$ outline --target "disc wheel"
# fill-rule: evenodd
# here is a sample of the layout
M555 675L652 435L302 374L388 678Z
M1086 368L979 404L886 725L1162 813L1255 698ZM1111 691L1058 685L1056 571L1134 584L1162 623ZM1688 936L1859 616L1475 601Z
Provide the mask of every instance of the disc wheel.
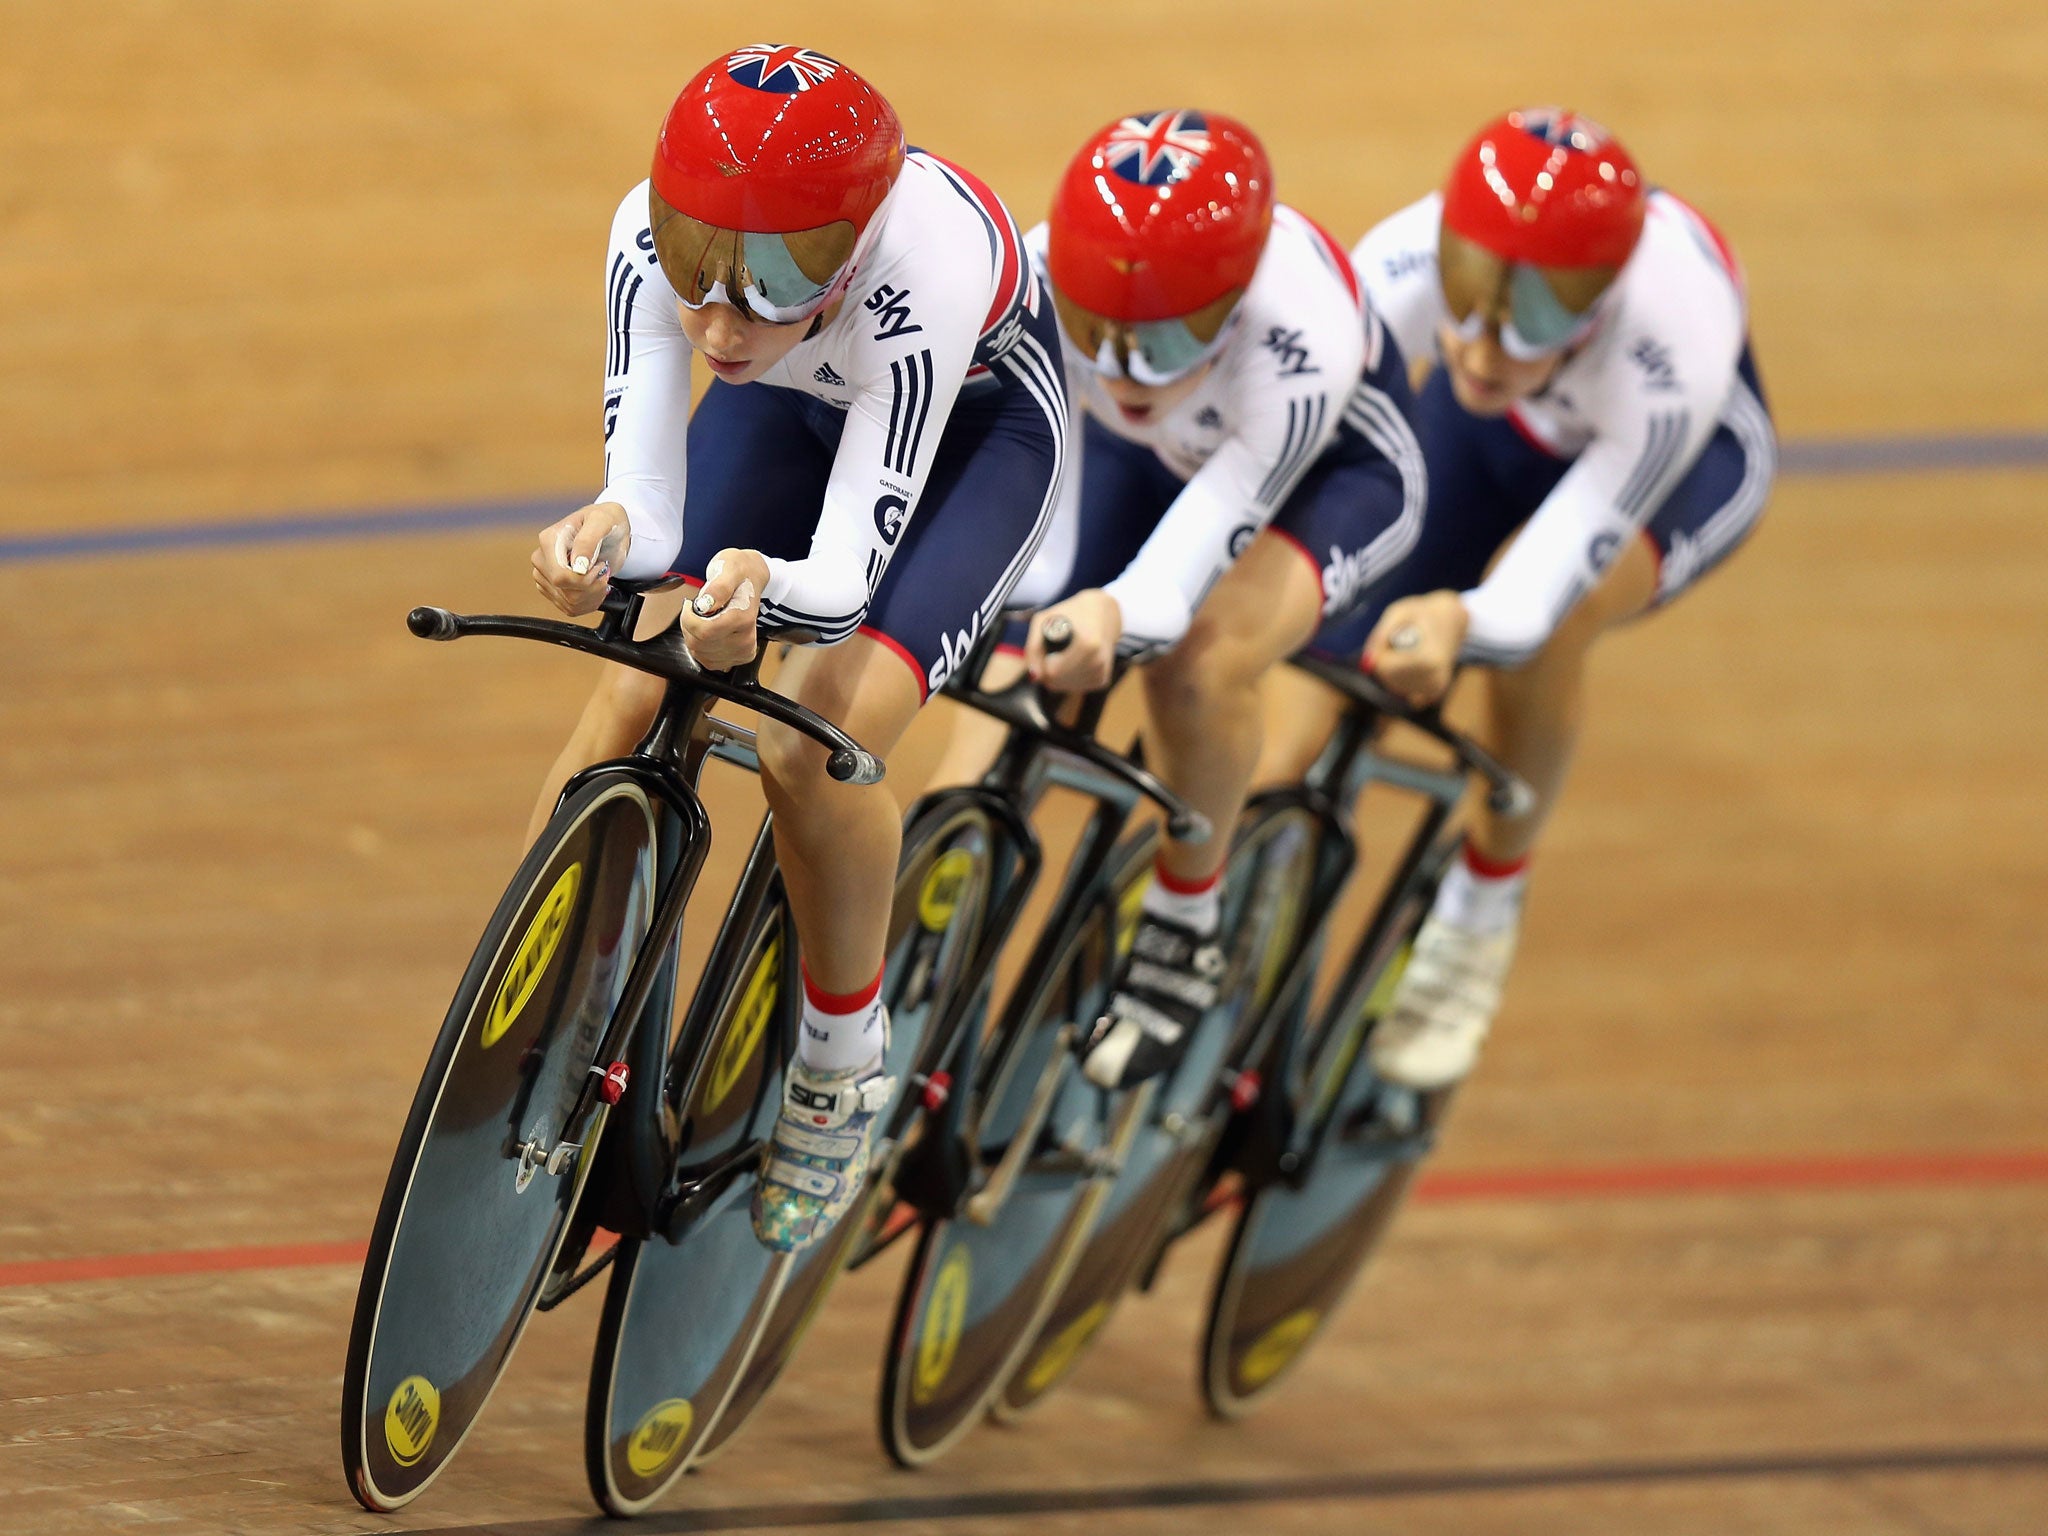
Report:
M788 1258L760 1245L750 1220L755 1169L730 1170L717 1194L672 1241L663 1236L622 1238L611 1270L595 1348L586 1411L586 1469L593 1495L608 1513L625 1517L643 1512L686 1470L747 1363L761 1327L791 1267ZM793 932L780 897L766 902L749 929L704 1038L703 1063L686 1086L682 1111L691 1170L702 1171L768 1135L780 1104L776 1093L788 1012L794 1005Z
M877 1176L832 1234L810 1248L785 1257L762 1247L751 1230L752 1169L733 1182L719 1203L672 1242L626 1240L615 1264L595 1355L586 1422L586 1458L593 1494L609 1514L636 1515L739 1431L776 1379L867 1225L867 1212L883 1195L890 1148L916 1110L909 1096L899 1096L877 1148ZM936 1069L932 1054L944 1046L930 1026L961 981L988 898L994 842L985 812L958 806L951 812L920 820L908 829L889 933L883 994L892 1011L888 1070L905 1084ZM692 1162L768 1135L779 1108L780 1054L765 1043L783 1038L794 968L785 958L792 931L779 900L761 917L709 1037L710 1060L684 1116L693 1128Z
M1219 1270L1202 1347L1201 1384L1210 1411L1227 1418L1245 1414L1296 1366L1335 1313L1399 1210L1453 1090L1421 1095L1380 1083L1363 1062L1363 1048L1371 1029L1384 1012L1431 899L1443 860L1440 856L1406 897L1375 953L1363 958L1315 1044L1303 1102L1324 1133L1305 1179L1268 1182L1245 1201Z
M1027 1123L1033 1096L1056 1083L1043 1130L1008 1194L984 1224L965 1213L925 1223L906 1273L884 1357L880 1417L884 1448L903 1467L921 1466L943 1454L978 1421L1040 1328L1099 1210L1105 1183L1099 1162L1121 1155L1151 1093L1114 1095L1095 1089L1075 1070L1068 1031L1093 1021L1107 1001L1124 907L1134 918L1146 856L1143 847L1125 850L1108 884L1120 897L1102 901L1045 971L1046 980L1025 996L1023 1016L1004 1034L1009 1046L994 1064L981 1127L981 1161L992 1169Z
M1314 818L1290 803L1250 819L1240 831L1224 881L1225 905L1221 930L1229 962L1221 986L1222 1001L1198 1024L1186 1052L1137 1130L1069 1279L992 1406L995 1417L1009 1422L1029 1412L1067 1378L1129 1290L1140 1283L1163 1246L1185 1229L1230 1102L1217 1088L1221 1066L1243 1047L1246 1028L1270 1002L1305 919L1316 843Z
M551 1162L646 935L655 893L655 809L636 780L609 775L587 783L555 814L498 905L451 1003L401 1134L375 1224L358 1294L343 1382L342 1455L351 1490L372 1511L397 1510L427 1486L460 1446L498 1381L542 1292L589 1169L605 1117L602 1103L573 1154Z

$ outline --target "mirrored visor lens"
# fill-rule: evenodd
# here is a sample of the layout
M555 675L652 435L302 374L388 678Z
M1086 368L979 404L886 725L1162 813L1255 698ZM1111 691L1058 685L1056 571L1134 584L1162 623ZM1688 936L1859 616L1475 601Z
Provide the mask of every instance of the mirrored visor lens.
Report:
M1502 348L1527 361L1570 345L1590 326L1599 301L1612 284L1618 268L1546 268L1506 262L1486 249L1466 241L1445 228L1440 239L1439 265L1444 301L1457 330L1469 340L1477 339L1490 323L1498 323Z
M1056 308L1066 332L1089 357L1099 373L1111 377L1127 377L1140 384L1159 385L1176 382L1213 357L1225 342L1241 291L1236 290L1186 316L1155 321L1127 322L1113 320L1079 307L1055 290Z
M811 230L784 234L722 230L657 204L654 239L662 269L686 307L696 309L718 302L733 304L750 318L776 323L792 323L813 317L831 301L852 258L856 241L852 223L843 221Z

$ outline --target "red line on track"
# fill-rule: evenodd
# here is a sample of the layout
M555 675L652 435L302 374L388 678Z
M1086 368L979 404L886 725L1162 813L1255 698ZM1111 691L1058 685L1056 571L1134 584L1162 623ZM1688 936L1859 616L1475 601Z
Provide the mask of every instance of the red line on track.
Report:
M0 1287L28 1286L74 1281L125 1279L188 1274L210 1274L244 1270L265 1270L362 1262L368 1248L365 1242L257 1246L82 1257L0 1264Z
M1986 1186L2048 1182L2048 1150L1955 1154L1908 1154L1847 1157L1565 1167L1425 1174L1413 1198L1426 1203L1871 1190L1909 1186ZM0 1288L361 1263L368 1247L362 1242L233 1247L0 1263Z

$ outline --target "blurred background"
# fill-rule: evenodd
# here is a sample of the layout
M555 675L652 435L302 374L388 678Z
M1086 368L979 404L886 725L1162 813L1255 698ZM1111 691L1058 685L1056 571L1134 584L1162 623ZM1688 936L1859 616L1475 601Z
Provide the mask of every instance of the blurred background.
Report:
M1026 1432L982 1435L917 1481L883 1470L868 1423L890 1277L847 1285L760 1424L680 1502L733 1509L789 1496L943 1498L976 1490L1386 1470L1384 1499L1076 1516L1073 1529L1729 1530L2032 1530L2048 1504L2048 933L2048 373L2048 10L2016 3L1477 4L761 5L738 17L681 4L0 2L0 852L0 1493L12 1530L372 1530L524 1519L565 1531L586 1507L577 1460L589 1308L538 1326L466 1457L396 1525L358 1512L333 1468L335 1392L362 1241L426 1046L592 673L533 647L422 648L399 622L413 603L529 611L531 535L598 485L606 229L680 83L720 49L765 38L819 47L869 75L919 143L976 170L1029 226L1079 138L1118 113L1180 103L1238 114L1265 136L1282 194L1346 242L1435 185L1473 127L1506 106L1551 101L1584 110L1727 233L1748 272L1756 350L1786 449L1784 479L1743 554L1667 614L1604 645L1579 774L1544 850L1508 1009L1423 1190L1333 1336L1264 1417L1209 1426L1187 1386L1211 1251L1197 1241ZM930 1504L902 1529L1026 1529ZM1560 1463L1623 1471L1554 1487L1516 1472Z

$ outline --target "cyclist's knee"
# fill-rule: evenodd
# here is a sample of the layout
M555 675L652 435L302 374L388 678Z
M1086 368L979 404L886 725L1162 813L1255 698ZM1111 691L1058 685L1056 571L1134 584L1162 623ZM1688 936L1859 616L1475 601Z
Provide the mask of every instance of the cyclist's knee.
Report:
M799 731L762 718L757 727L756 742L762 778L769 789L787 794L801 794L826 782L826 751Z
M1148 703L1156 711L1177 715L1197 713L1239 696L1254 687L1264 668L1250 645L1224 625L1198 614L1185 637L1173 648L1147 665L1143 674Z
M600 677L594 701L602 714L608 734L628 735L637 742L650 726L664 696L666 685L664 680L636 669L608 664Z

